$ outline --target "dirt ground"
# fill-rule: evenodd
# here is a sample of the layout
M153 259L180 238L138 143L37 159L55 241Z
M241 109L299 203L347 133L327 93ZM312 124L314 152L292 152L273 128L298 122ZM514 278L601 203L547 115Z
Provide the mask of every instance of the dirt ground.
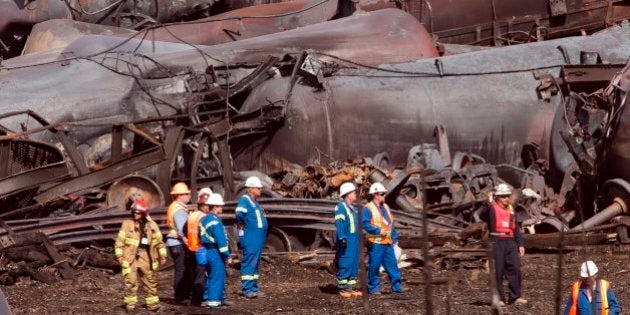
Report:
M173 305L169 299L172 295L171 284L172 271L160 272L158 276L162 306L160 314L269 314L273 313L314 314L338 313L353 314L364 313L362 299L342 300L335 294L335 277L326 270L303 267L281 258L261 263L261 290L269 296L263 299L247 300L239 296L238 270L230 269L228 289L228 298L235 305L218 310L210 310L194 307ZM13 286L2 286L14 314L115 314L124 313L122 301L123 289L121 275L95 270L83 270L77 281L61 281L53 285L47 285L24 278ZM488 275L484 269L472 269L446 270L434 265L433 274L433 305L435 314L447 314L450 306L450 314L490 314ZM564 256L562 308L567 298L570 284L578 278L579 264L586 258L594 260L598 265L602 277L612 282L615 293L622 306L630 303L630 283L627 279L630 274L630 247L610 246L599 246L569 252ZM553 314L558 253L549 251L528 253L522 260L523 296L530 301L526 306L507 306L507 314ZM407 292L400 294L387 294L369 297L370 314L425 314L425 287L420 270L411 268L403 270L403 278ZM388 293L387 281L383 280L383 292ZM142 308L137 314L149 314Z

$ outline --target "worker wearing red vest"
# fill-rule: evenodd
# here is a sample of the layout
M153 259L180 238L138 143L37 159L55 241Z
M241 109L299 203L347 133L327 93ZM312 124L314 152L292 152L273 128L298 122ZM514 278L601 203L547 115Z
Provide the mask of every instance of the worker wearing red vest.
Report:
M173 290L174 292L174 299L176 303L181 303L188 298L192 288L192 284L194 276L194 270L187 269L186 266L191 264L191 259L194 263L194 257L185 245L187 242L187 238L183 230L188 218L187 204L190 200L190 191L188 187L185 183L181 182L174 185L171 191L172 202L167 209L166 219L166 223L168 230L166 237L166 245L169 250L175 266Z
M212 193L211 189L206 187L201 189L198 194L197 209L190 214L187 221L185 231L187 240L186 244L190 252L195 255L201 245L199 230L199 224L202 218L209 212L210 208L206 203L207 199ZM194 279L190 304L196 306L201 305L206 279L206 271L204 265L199 265L196 259L191 261L192 265L186 267L194 270Z
M368 242L369 250L368 283L368 294L380 294L380 267L383 266L389 277L393 293L400 293L403 291L400 271L397 265L397 261L393 247L398 241L398 235L393 222L394 218L389 208L385 203L385 194L387 191L381 183L375 183L370 186L368 193L372 196L372 200L362 209L362 215L363 227L367 234L366 238Z
M580 272L581 280L575 282L572 286L571 294L568 299L564 314L569 315L617 315L621 313L619 304L608 281L597 279L598 268L593 261L587 261L581 264Z
M521 304L526 304L528 301L521 297L521 285L520 256L524 256L525 250L520 230L517 224L516 218L513 207L510 204L511 188L506 184L499 184L496 188L494 194L494 200L490 205L483 208L480 214L480 218L488 223L490 232L490 238L492 243L494 255L496 282L501 306L505 305L503 301L505 297L503 286L503 277L505 276L508 280L510 292L508 299L508 303Z

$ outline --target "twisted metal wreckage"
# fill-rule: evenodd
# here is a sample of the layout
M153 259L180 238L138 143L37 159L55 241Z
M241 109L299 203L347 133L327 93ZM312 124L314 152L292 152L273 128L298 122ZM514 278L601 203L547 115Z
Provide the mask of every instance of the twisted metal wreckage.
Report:
M389 8L288 30L210 46L197 45L160 26L174 39L172 43L153 41L153 28L129 36L85 35L65 38L69 42L4 61L0 67L0 162L1 218L6 219L0 239L3 249L16 243L16 235L40 231L57 244L112 238L115 227L126 215L121 211L131 195L142 194L153 209L152 216L163 224L166 194L172 182L187 181L193 190L208 185L231 200L243 190L240 180L254 172L265 178L267 199L263 201L272 226L267 246L273 251L309 250L332 246L332 210L337 186L348 179L360 184L382 180L389 189L388 202L395 206L403 247L417 248L422 238L422 210L429 215L429 237L433 244L465 243L468 236L476 236L475 214L497 182L506 181L521 188L516 201L519 219L528 234L527 246L552 245L558 231L570 233L589 231L592 243L610 239L612 228L622 242L627 242L630 165L627 92L630 87L630 71L626 65L630 48L630 26L622 24L594 34L439 57L431 36L415 18L401 10ZM225 214L228 225L232 216L230 203Z

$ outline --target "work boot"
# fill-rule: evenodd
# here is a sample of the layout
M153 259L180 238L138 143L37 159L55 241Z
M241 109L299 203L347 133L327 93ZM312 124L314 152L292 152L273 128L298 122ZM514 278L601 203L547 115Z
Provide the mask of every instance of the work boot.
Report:
M147 306L146 307L148 311L156 312L160 309L160 305L159 303L155 303L153 304L147 304Z
M343 290L345 291L340 291L339 294L342 298L349 298L353 297L353 295L351 291L347 291Z
M528 303L529 302L525 299L520 297L518 298L512 302L514 303L512 304L519 305L524 305Z
M258 297L258 295L254 292L246 292L248 293L244 293L243 296L248 299L253 299Z
M353 290L351 291L352 297L362 297L363 295L364 294L360 291Z

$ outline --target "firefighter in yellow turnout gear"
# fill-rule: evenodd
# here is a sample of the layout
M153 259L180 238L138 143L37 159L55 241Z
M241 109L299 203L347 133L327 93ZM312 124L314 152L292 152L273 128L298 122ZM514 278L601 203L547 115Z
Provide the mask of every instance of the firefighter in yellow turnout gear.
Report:
M153 220L148 217L148 210L146 204L143 200L137 200L131 206L133 218L124 220L115 243L115 254L122 267L122 275L124 279L125 291L124 301L128 312L135 309L138 302L138 273L143 284L145 295L146 306L148 310L155 311L159 310L159 299L157 289L157 282L154 276L154 272L159 266L158 262L162 264L166 263L167 252L158 226Z

